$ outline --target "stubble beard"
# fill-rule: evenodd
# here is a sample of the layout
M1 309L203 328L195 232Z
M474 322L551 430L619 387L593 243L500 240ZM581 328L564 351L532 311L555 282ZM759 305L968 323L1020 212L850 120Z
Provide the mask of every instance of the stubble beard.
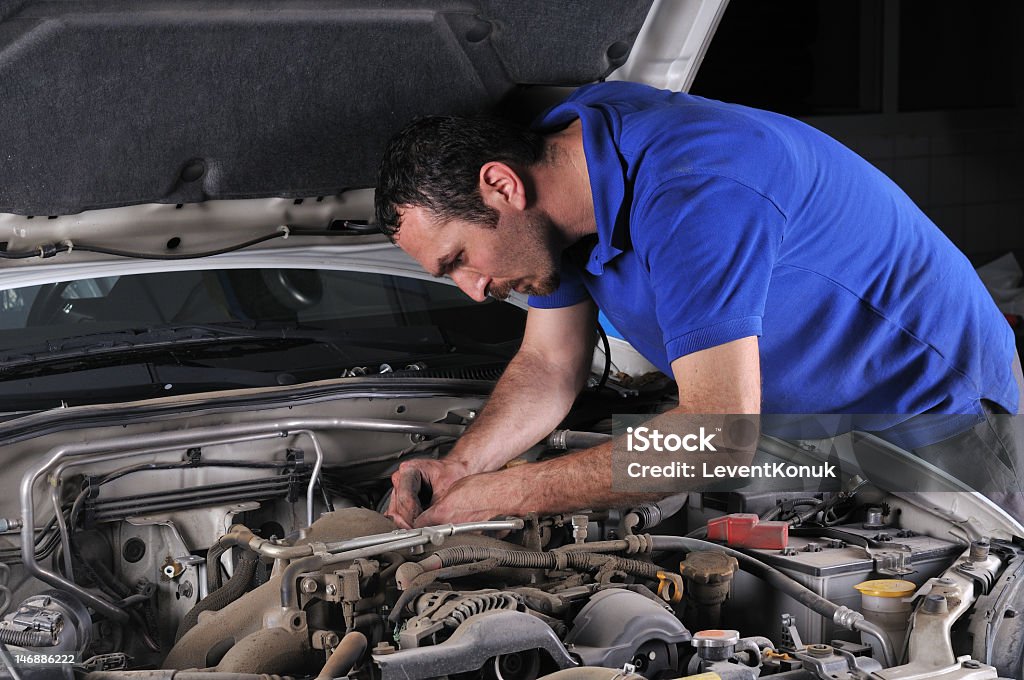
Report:
M533 281L522 285L520 292L533 296L545 296L554 293L559 286L560 278L556 259L553 255L556 246L549 241L554 233L554 225L547 220L537 217L527 217L518 232L517 237L521 243L532 244L520 253L525 271L534 272ZM518 281L513 280L497 284L493 284L489 290L491 296L503 300L508 298Z
M554 272L544 275L537 284L525 284L520 292L524 294L532 296L546 296L555 292L559 286L560 280L559 272ZM508 282L501 284L493 284L488 289L488 295L493 298L500 300L507 300L513 291L513 284L516 282Z

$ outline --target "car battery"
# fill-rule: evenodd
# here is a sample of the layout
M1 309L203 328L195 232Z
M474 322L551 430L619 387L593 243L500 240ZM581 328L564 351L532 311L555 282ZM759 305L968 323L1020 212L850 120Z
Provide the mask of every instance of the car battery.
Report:
M956 542L893 528L866 528L858 524L821 529L792 530L788 547L782 550L749 549L744 552L781 571L819 595L837 604L861 611L860 593L853 587L866 580L885 578L902 578L920 586L928 579L939 575L964 550L964 546ZM733 625L742 625L741 630L770 631L769 637L777 638L783 613L791 615L804 644L827 643L834 638L860 642L858 633L845 630L787 595L776 591L755 577L740 570L735 576L731 603L735 603L735 609L727 607L725 615L727 621L735 617Z

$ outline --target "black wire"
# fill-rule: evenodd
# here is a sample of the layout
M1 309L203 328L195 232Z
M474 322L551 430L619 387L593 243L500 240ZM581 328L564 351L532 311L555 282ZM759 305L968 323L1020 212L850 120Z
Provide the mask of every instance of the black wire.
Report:
M35 257L48 258L60 253L70 252L74 250L134 259L167 260L179 260L203 258L228 253L278 238L283 238L290 235L299 236L351 236L352 232L325 230L302 230L291 229L276 231L244 242L218 249L199 253L143 253L75 243L46 244L33 250L13 252L0 250L0 259L26 259Z
M597 329L601 339L605 357L604 369L601 378L595 388L599 390L605 386L609 377L611 365L610 352L610 344L607 335L600 322L597 322Z
M318 481L317 484L322 494L326 507L329 512L334 512L335 509L331 501L326 489L324 485L323 475L321 473L321 477Z
M55 529L57 521L55 516L51 518L43 528L34 530L36 534L34 546L34 555L39 562L49 556L59 541L59 533ZM0 550L0 560L7 563L19 563L22 552L21 548L14 548Z
M73 249L82 251L103 254L126 258L164 260L178 260L202 258L218 255L238 250L271 240L284 237L287 232L279 231L236 244L215 250L198 253L186 253L178 254L164 253L158 254L154 253L146 254L129 251L125 251L98 246L80 245L74 244Z

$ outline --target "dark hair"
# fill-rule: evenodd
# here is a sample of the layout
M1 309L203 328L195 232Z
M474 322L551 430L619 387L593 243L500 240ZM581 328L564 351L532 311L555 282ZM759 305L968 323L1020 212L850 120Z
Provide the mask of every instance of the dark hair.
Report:
M394 240L399 228L398 206L423 206L441 220L459 219L491 226L497 223L497 213L483 203L479 190L479 170L486 162L497 161L524 167L537 163L544 154L544 136L507 121L490 118L466 118L434 116L415 119L389 141L380 164L375 199L376 221L381 231Z

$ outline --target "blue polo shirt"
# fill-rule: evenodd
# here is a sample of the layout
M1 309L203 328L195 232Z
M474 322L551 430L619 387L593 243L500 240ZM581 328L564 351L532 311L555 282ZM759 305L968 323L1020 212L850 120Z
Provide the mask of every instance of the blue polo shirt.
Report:
M628 341L668 376L676 358L750 335L759 337L762 377L762 408L765 413L891 414L902 417L926 412L980 416L982 398L1015 414L1019 393L1010 368L1014 353L1013 334L965 257L891 180L838 142L804 124L781 115L631 83L614 82L586 86L541 117L535 127L552 131L580 118L597 223L597 233L564 253L560 288L550 296L529 298L533 308L559 308L580 302L589 295Z

